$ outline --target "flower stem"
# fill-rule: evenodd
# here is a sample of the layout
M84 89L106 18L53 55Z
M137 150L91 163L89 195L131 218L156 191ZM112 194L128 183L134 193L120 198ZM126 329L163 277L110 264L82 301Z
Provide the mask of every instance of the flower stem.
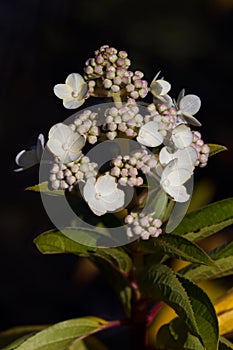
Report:
M121 108L122 106L122 102L120 92L116 92L118 93L113 93L112 95L113 101L114 101L117 108Z
M131 285L133 293L132 295L131 306L132 312L131 310L130 327L130 333L131 343L132 349L137 350L141 350L146 349L146 330L147 308L147 301L142 295L138 285L136 281L136 277L138 273L142 270L144 262L143 255L135 251L134 250L133 257L133 266L131 278Z

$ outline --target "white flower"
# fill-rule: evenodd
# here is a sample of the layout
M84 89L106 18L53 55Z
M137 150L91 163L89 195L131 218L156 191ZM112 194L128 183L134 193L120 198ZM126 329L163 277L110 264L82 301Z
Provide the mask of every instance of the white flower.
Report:
M167 105L169 108L172 104L172 100L168 93L170 91L171 87L170 83L166 81L162 78L163 79L157 79L160 73L161 72L157 73L150 86L150 90L153 95L155 99L154 100L155 103L163 103Z
M54 86L54 92L57 97L61 99L63 99L63 104L65 108L70 109L74 109L79 107L84 103L88 93L88 84L86 83L81 75L77 73L71 73L67 78L65 82L65 84L58 84Z
M179 149L182 149L187 147L190 146L193 140L193 135L189 127L184 124L180 124L173 129L171 135L171 139L176 147Z
M22 171L31 167L39 163L41 159L43 151L44 151L44 137L41 133L38 137L36 146L31 148L30 150L23 150L19 153L17 155L15 159L16 164L20 167L20 168L13 170L16 172Z
M192 171L186 168L182 168L178 167L178 161L179 160L175 159L173 160L167 164L162 173L161 177L160 184L165 192L171 196L176 202L186 202L190 197L184 185L183 185L192 175Z
M98 216L104 215L106 212L111 211L111 212L123 207L124 203L124 199L125 195L123 191L117 188L117 184L114 177L108 174L101 176L97 179L93 177L88 178L84 187L83 192L84 198L88 204L91 210Z
M162 144L164 137L163 133L159 131L159 124L155 121L151 121L140 127L138 135L137 140L139 143L148 147L156 147Z
M47 148L57 157L58 157L61 163L68 163L76 160L81 157L82 154L81 151L85 143L85 137L81 135L77 132L75 132L68 126L62 123L58 123L53 126L50 130L48 135L49 139L47 143Z
M178 97L177 106L178 104L178 114L180 114L182 118L188 122L189 123L196 126L201 126L201 123L194 117L192 116L194 115L198 112L201 106L201 101L199 97L195 95L192 95L192 94L184 96L184 88L180 93Z
M193 171L195 166L195 163L198 157L198 154L194 147L190 146L182 149L178 149L178 150L174 152L170 152L168 148L169 147L163 147L160 152L159 155L159 159L160 163L164 166L168 164L172 160L176 159L178 160L177 165L179 168L185 168L191 171Z

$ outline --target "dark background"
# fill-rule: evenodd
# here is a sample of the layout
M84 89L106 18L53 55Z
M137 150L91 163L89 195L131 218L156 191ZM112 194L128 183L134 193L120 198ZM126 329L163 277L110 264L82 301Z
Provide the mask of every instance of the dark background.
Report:
M61 101L56 98L52 91L54 84L63 82L69 73L76 72L81 73L86 59L92 57L94 50L105 44L127 51L132 61L132 69L144 70L146 79L150 82L157 71L161 70L163 75L172 85L172 96L176 96L183 86L187 93L197 94L202 99L202 107L197 118L204 124L200 131L207 142L223 144L230 150L211 159L207 168L197 170L196 179L205 178L214 189L212 200L222 199L233 195L232 178L233 174L232 159L233 151L232 124L233 112L232 103L233 47L232 42L233 0L148 1L138 2L118 0L85 1L0 0L0 114L1 169L0 250L0 330L17 325L51 323L83 315L93 314L112 319L118 318L121 314L118 302L111 290L100 277L84 280L84 272L76 258L72 256L42 256L33 245L33 238L51 227L38 194L24 192L24 188L38 182L37 169L18 174L13 173L15 156L20 150L33 145L40 131L46 135L52 125L67 118L72 113L63 108ZM95 273L90 266L90 274Z

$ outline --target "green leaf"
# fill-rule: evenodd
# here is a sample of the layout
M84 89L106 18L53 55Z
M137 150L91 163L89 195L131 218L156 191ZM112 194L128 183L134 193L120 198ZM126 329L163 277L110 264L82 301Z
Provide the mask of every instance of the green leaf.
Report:
M196 320L194 314L189 298L186 291L179 280L174 272L168 267L164 265L160 264L156 264L142 270L138 277L138 282L144 296L154 298L158 301L163 301L175 310L175 311L184 321L192 334L199 336L199 332L197 326Z
M25 190L30 191L41 192L49 195L56 196L64 196L64 190L50 190L48 186L48 182L46 181L39 184L34 185L26 188Z
M67 253L71 253L83 256L87 256L91 252L97 251L96 250L96 248L89 246L82 245L79 243L65 236L64 234L59 231L55 229L46 232L42 234L34 239L34 242L41 253L48 254ZM69 229L66 229L67 234L69 233ZM71 231L75 231L71 229L70 229Z
M157 253L161 251L169 256L169 257L176 258L200 264L209 265L213 266L215 264L213 260L199 247L185 238L177 235L169 234L164 234L156 238L152 238L147 241L140 242L140 247L143 252L150 253Z
M123 306L126 315L129 317L131 313L131 305L132 289L129 283L122 273L115 269L112 264L107 264L105 263L107 262L102 259L97 259L93 253L90 258L100 270L108 281L109 283L115 291L121 302Z
M228 149L224 146L215 144L208 144L209 148L210 148L210 152L209 156L212 156L220 152L225 151Z
M71 253L81 256L90 256L91 253L94 259L101 259L115 267L117 269L126 273L130 271L132 267L132 261L130 257L123 248L95 248L90 246L86 246L79 243L69 238L59 231L55 229L46 232L35 238L34 242L39 250L41 252L45 254ZM73 231L77 232L77 230L69 229L67 228L63 231L68 235ZM87 232L83 230L85 234Z
M132 260L130 257L123 248L117 247L119 248L98 248L94 254L92 254L92 256L94 260L99 259L101 259L109 263L116 268L123 272L128 273L132 268Z
M198 241L211 235L216 232L217 232L233 223L233 198L223 200L219 201L206 206L196 211L190 213L186 215L180 224L173 232L173 234L181 235L185 235L185 237L191 241Z
M177 275L178 278L187 293L194 311L196 323L203 343L206 350L214 350L218 349L219 333L218 322L216 314L214 307L206 293L198 286L184 277Z
M211 251L209 253L212 258L216 260L223 258L225 258L233 255L233 240L230 242L224 243L224 244Z
M181 350L179 349L186 350L205 350L198 338L189 333L187 328L184 322L180 318L176 318L169 323L163 326L159 330L156 339L156 348L162 349Z
M215 261L217 266L218 267L200 266L191 265L186 269L182 269L178 272L195 282L200 282L200 281L213 279L220 278L231 275L233 274L233 260L232 256L228 256L230 257L223 258Z
M66 350L75 341L81 340L89 335L97 332L102 330L108 326L108 322L102 319L95 317L82 317L82 318L65 321L49 327L42 331L32 336L25 341L17 347L12 349L23 350Z
M219 350L233 350L233 343L230 342L230 341L223 337L220 337L219 346Z
M49 326L45 325L31 325L29 326L24 326L14 327L9 329L2 332L0 332L0 348L1 348L11 343L19 338L24 336L28 334L32 334L41 330Z
M68 350L107 350L106 346L98 339L96 337L90 336L85 339L81 341L75 342L71 345L69 346Z

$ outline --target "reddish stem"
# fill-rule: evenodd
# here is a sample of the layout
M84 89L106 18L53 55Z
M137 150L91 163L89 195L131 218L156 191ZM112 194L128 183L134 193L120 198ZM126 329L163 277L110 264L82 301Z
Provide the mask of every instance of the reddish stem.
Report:
M164 303L160 302L156 304L152 307L152 308L147 317L147 327L150 326L155 317L160 310L163 305L163 304Z

